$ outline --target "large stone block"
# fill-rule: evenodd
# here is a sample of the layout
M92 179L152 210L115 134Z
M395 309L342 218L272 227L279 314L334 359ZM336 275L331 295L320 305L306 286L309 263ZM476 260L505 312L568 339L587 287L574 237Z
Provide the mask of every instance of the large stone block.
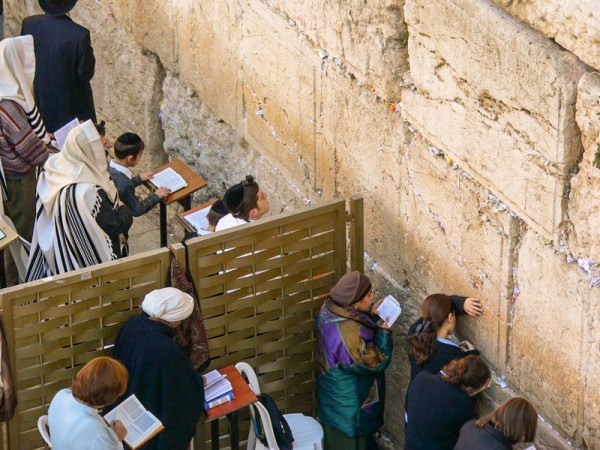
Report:
M541 415L565 436L580 444L582 412L582 397L583 377L581 371L585 357L582 335L590 294L590 287L585 273L575 264L568 264L564 255L556 252L541 238L529 230L520 241L518 263L514 266L519 294L514 302L509 347L508 381L510 385L527 397L536 407ZM597 392L598 384L589 387L593 392Z
M362 0L354 0L343 2L332 0L311 0L299 2L292 0L275 0L270 3L285 16L317 47L323 50L332 58L337 60L362 83L375 86L382 98L393 100L400 97L402 73L408 69L406 44L408 36L402 10L404 0L377 0L366 3Z
M596 0L565 1L561 0L493 0L512 15L527 23L547 36L553 39L564 48L576 54L579 58L595 68L600 70L600 21L598 17L600 6Z
M409 46L411 73L416 89L404 91L403 110L408 120L436 145L445 150L479 180L507 203L535 229L549 238L555 237L565 211L564 197L568 176L580 155L579 132L575 122L576 84L586 68L574 55L564 52L555 44L527 26L514 19L487 0L473 1L434 2L423 0L407 0L405 10L410 35Z
M404 176L406 183L401 199L403 218L398 237L404 241L402 252L406 277L416 297L422 299L427 295L440 292L481 298L485 313L477 319L466 317L460 318L458 331L461 336L473 342L498 372L504 372L509 300L512 296L511 269L514 257L514 245L519 232L518 222L500 202L465 172L454 168L442 155L435 156L427 142L421 136L416 136L405 153L406 169Z
M582 160L579 165L579 172L572 178L569 205L569 218L573 226L570 231L568 243L570 251L577 257L590 258L600 262L600 169L594 165L597 152L600 151L600 81L600 74L596 72L584 75L579 84L577 104L577 122L582 132L582 142L585 150Z
M306 181L316 188L315 183L319 169L317 158L317 132L320 125L317 111L319 107L318 98L320 80L321 62L319 55L310 48L304 38L281 16L261 2L244 2L242 47L244 111L244 137L272 159L279 161L295 179Z
M173 71L184 79L198 94L217 115L242 133L243 125L243 97L241 88L243 79L240 55L242 32L242 3L235 0L222 0L213 2L182 1L177 3L175 10L177 27L176 42L177 66Z
M328 179L324 179L324 195L329 196L335 195L348 198L354 194L363 194L365 209L365 247L369 255L394 274L401 270L400 243L397 236L400 219L401 166L402 162L401 149L405 142L405 128L400 114L390 111L385 103L378 100L376 95L358 84L355 80L334 64L327 64L323 73L321 110L323 147L318 150L323 157L322 165L330 165L334 183L333 192L327 190Z

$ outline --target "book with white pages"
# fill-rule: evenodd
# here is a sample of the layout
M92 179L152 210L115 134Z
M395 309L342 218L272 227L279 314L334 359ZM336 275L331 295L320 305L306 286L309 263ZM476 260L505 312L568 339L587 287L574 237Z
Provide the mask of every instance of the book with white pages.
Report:
M230 381L225 378L222 378L213 384L209 387L205 389L205 401L209 402L219 396L233 389Z
M387 326L390 327L392 326L401 314L401 307L399 303L392 295L387 295L384 299L381 304L377 307L379 317L384 321L387 321Z
M5 238L6 237L5 233L0 230L0 240Z
M213 204L185 216L183 216L185 220L193 226L196 231L200 234L204 234L209 233L207 229L209 225L208 218L208 214Z
M157 188L164 188L169 189L172 193L184 188L188 186L187 182L186 182L182 176L169 166L167 168L155 174L150 178L150 182Z
M131 395L118 406L103 417L110 426L115 420L120 420L128 431L124 439L125 443L134 450L140 447L157 434L164 429L163 424L149 411L144 408L135 395Z
M227 377L226 376L222 374L217 370L216 369L204 374L204 378L205 382L204 387L206 389L210 387L219 381Z
M70 131L79 125L79 118L75 118L64 125L59 129L54 132L54 136L57 143L57 148L61 150L63 149L68 135Z

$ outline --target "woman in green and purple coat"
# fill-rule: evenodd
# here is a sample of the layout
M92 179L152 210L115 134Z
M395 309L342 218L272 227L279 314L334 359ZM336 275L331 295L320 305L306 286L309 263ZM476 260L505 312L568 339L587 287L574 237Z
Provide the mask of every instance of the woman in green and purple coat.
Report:
M383 423L383 413L385 397L385 385L384 372L390 363L393 343L391 333L385 322L378 327L377 308L369 279L359 272L355 271L344 275L332 289L316 320L317 342L317 366L319 373L317 380L318 402L318 413L325 430L325 450L364 450L376 448L372 435Z

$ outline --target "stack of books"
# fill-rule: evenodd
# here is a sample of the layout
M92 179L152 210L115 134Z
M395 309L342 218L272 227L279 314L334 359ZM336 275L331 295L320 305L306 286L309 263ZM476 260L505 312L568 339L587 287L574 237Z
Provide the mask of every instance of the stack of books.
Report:
M234 399L233 389L230 381L223 375L216 370L214 370L204 375L205 379L205 400L204 405L206 410L210 409Z

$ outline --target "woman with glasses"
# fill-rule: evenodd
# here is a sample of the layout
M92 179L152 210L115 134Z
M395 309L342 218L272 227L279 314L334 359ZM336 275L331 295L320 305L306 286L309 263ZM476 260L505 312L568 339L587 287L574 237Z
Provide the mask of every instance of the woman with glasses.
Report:
M459 345L447 338L454 332L456 324L456 316L466 314L474 317L482 315L482 309L480 301L476 298L456 296L449 296L442 294L434 294L428 296L421 305L421 318L410 327L408 332L409 358L411 369L411 382L420 371L426 371L432 374L438 373L442 367L457 358L461 358L470 354L480 354L469 341L464 341Z
M472 397L486 389L491 381L491 373L489 369L480 357L476 355L469 355L463 358L453 360L435 375L425 371L421 371L410 384L407 397L405 440L405 450L453 450L458 439L461 428L468 421L475 418L475 412Z

